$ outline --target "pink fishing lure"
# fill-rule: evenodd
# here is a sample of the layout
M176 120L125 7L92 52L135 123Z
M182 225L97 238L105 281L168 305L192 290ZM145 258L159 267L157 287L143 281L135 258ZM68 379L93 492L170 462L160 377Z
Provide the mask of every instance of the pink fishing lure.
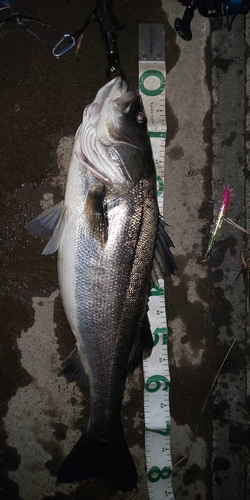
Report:
M223 190L222 200L221 198L219 213L216 220L214 228L211 234L208 246L207 251L204 257L207 258L207 257L213 246L217 238L219 232L221 228L222 224L227 212L229 206L231 189L229 185Z

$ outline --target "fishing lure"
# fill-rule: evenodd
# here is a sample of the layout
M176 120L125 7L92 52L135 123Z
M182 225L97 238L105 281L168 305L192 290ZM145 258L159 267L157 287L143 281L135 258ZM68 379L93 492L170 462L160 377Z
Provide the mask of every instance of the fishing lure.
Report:
M205 255L204 258L207 258L215 242L224 220L227 212L230 200L230 194L231 190L230 186L227 186L223 191L222 200L221 198L219 213L215 223L215 225L210 237L207 250Z

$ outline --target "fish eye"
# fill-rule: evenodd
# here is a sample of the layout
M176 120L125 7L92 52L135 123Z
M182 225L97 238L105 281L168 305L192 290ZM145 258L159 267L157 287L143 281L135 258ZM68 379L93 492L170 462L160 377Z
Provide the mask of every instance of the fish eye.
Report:
M143 123L144 125L147 121L147 119L145 113L141 111L139 111L135 114L135 118L138 123L141 124Z

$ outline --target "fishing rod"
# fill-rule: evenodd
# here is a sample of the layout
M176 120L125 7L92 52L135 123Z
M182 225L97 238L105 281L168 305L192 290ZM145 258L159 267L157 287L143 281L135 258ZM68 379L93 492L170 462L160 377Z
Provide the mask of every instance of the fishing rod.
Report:
M101 36L105 44L108 66L106 73L107 79L110 80L119 75L126 77L120 66L118 43L117 44L119 30L123 29L123 24L117 20L113 12L113 0L96 0L96 7L86 20L82 28L71 34L65 34L54 47L52 51L53 55L58 58L75 46L78 40L78 46L79 48L84 32L91 23L97 23L99 24Z
M221 17L226 16L227 20L227 25L229 32L231 29L232 23L237 14L241 14L245 15L249 12L250 6L250 0L189 0L185 3L187 6L182 19L176 17L174 25L177 32L184 40L188 41L192 39L191 22L194 16L195 10L198 10L201 15L205 17ZM232 17L230 22L230 16Z

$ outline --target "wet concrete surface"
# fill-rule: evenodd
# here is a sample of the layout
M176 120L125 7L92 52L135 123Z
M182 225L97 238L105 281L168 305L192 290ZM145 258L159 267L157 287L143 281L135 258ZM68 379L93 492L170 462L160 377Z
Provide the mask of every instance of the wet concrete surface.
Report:
M205 500L247 500L250 494L247 483L249 460L249 400L247 334L247 284L242 275L236 280L242 266L241 253L247 246L247 235L225 223L209 260L201 262L208 242L210 228L223 187L228 184L233 187L229 217L249 229L249 168L247 163L249 147L249 130L248 76L246 65L249 55L249 24L239 17L235 20L231 33L227 32L225 20L210 21L196 14L193 24L193 41L186 43L177 36L173 27L175 17L183 14L183 8L176 0L149 2L115 2L115 15L126 25L119 37L120 60L132 89L138 86L138 24L142 22L163 22L166 30L167 108L168 131L166 149L165 202L164 217L169 225L169 233L174 242L178 273L167 285L166 299L169 330L171 389L173 484L176 499ZM0 461L0 498L5 500L130 499L147 500L143 420L143 379L140 369L129 379L124 398L123 415L124 430L139 473L138 491L125 494L112 490L96 479L73 485L56 485L56 475L60 463L76 441L88 418L88 389L59 376L62 361L72 349L74 341L62 308L57 281L56 256L41 257L44 243L28 235L23 226L48 206L62 200L67 168L75 132L81 121L83 110L105 82L106 55L97 24L88 28L77 56L73 50L59 60L52 56L51 49L64 33L70 33L79 29L95 6L90 0L84 2L61 0L60 4L40 1L12 2L25 13L38 15L49 27L34 24L31 28L45 40L44 46L12 22L3 26L0 33L1 72L0 77L1 99L1 272L0 297L2 326L0 338ZM208 398L213 382L232 342L237 337L236 342Z
M245 170L245 61L244 20L239 17L235 22L231 33L227 33L225 20L218 19L211 21L210 26L200 19L196 19L199 41L192 54L180 41L181 54L177 64L169 77L172 83L179 80L178 90L167 92L176 116L176 134L167 146L166 178L168 182L166 189L166 211L174 228L171 235L176 244L176 259L179 266L179 275L171 283L167 299L170 339L172 374L171 395L173 424L172 441L174 463L189 454L187 460L180 462L174 472L173 477L177 498L189 498L240 499L249 497L247 466L249 443L248 429L249 419L246 384L247 378L246 358L247 316L247 290L242 275L238 276L242 268L241 253L247 245L246 235L225 223L208 261L203 261L209 236L210 225L218 211L218 203L224 186L231 185L230 217L245 227L245 195L246 183ZM223 366L223 361L235 339L233 347ZM180 431L183 439L175 439ZM187 71L187 61L192 71ZM188 129L188 140L184 135ZM177 225L181 219L183 225Z

